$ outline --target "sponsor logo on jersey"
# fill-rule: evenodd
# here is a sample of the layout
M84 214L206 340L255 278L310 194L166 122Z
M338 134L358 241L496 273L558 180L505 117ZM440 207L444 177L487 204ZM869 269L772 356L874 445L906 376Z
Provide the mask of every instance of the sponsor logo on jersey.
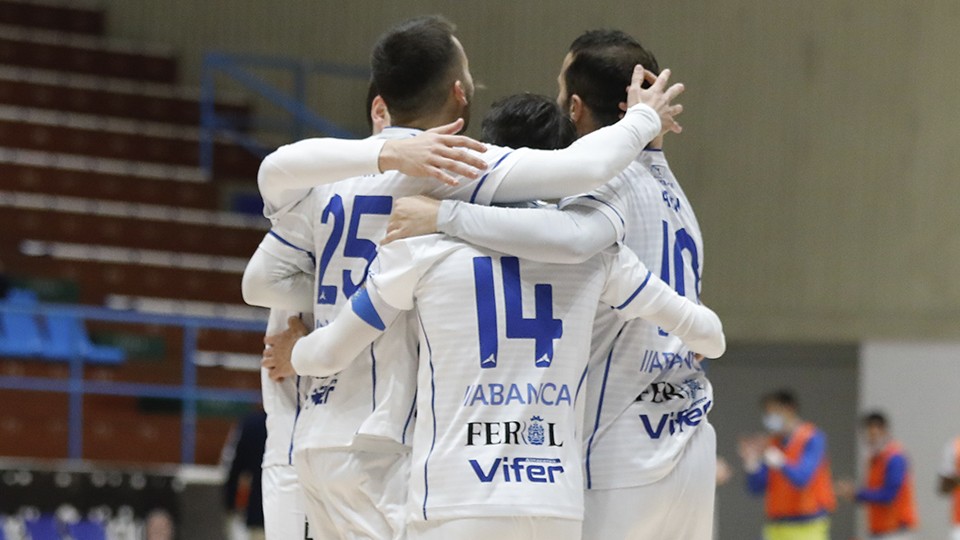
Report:
M562 447L564 443L557 436L555 423L551 422L544 423L540 416L532 416L529 421L477 422L467 422L466 446L530 445L535 446Z
M328 401L335 388L338 381L337 378L332 378L321 385L313 389L310 393L310 401L315 405L323 405Z
M467 386L464 393L463 407L485 406L534 405L555 406L572 405L571 392L566 384L556 384L551 382L522 384L512 383L508 384L492 383Z
M640 414L639 418L648 436L656 441L665 435L672 435L683 433L685 429L697 427L705 420L713 402L705 398L695 403L691 407L678 411L672 411L668 413L657 415Z
M487 465L483 465L475 459L469 461L471 467L480 482L485 483L490 483L498 479L508 483L522 483L526 482L539 483L556 483L558 476L563 475L565 471L560 459L552 458L516 457L512 459L508 457L497 458Z
M695 371L702 371L702 367L695 357L695 352L689 351L680 353L667 351L645 350L640 366L640 373L650 373L666 371L680 368L684 368Z
M659 404L679 399L696 399L704 387L703 383L695 379L687 379L681 384L666 382L655 382L646 387L637 397L634 401L654 404Z

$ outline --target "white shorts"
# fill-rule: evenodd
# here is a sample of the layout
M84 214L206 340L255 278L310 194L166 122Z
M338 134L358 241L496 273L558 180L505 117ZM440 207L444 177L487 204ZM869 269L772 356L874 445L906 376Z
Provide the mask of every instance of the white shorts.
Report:
M955 526L952 530L951 536L951 540L960 540L960 526Z
M466 518L443 520L420 521L409 523L407 534L408 540L579 540L581 536L582 523L578 520L542 517L492 517L488 518Z
M585 492L584 540L711 540L713 531L716 478L716 434L711 424L703 423L687 444L675 468L663 479L648 485L616 489L592 489Z
M382 453L336 450L310 449L296 453L294 461L305 497L311 538L315 540L337 539L352 540L400 540L405 538L405 508L410 459L409 454Z
M275 465L262 468L262 484L264 519L264 532L267 540L302 540L306 538L306 518L304 500L296 472L293 466L285 465Z

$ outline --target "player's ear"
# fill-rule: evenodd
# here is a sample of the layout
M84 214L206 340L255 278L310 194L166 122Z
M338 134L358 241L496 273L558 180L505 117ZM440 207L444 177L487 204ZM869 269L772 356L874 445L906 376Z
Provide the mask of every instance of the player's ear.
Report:
M389 112L386 103L380 95L376 95L373 99L371 105L371 118L375 133L379 133L384 127L389 127L391 122Z
M568 113L572 121L576 124L583 119L585 106L581 98L577 94L573 94L569 100L569 109Z
M459 79L455 81L453 89L454 95L455 100L460 106L465 107L469 104L469 99L467 93L461 80Z

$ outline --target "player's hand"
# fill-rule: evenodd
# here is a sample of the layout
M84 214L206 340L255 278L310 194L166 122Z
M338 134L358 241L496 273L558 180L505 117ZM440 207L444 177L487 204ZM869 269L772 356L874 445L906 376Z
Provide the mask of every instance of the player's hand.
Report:
M296 375L291 362L292 350L297 340L308 334L308 329L298 317L289 317L288 322L288 328L281 333L268 336L264 338L265 348L262 358L261 365L268 370L268 374L271 380L278 382L289 376Z
M640 64L634 68L631 84L627 89L627 104L628 108L638 103L646 104L655 110L660 117L662 125L660 135L670 132L678 133L682 132L682 127L676 122L675 117L682 113L684 107L680 104L673 104L672 101L683 92L685 88L681 82L668 86L671 70L665 69L658 76L644 69ZM652 82L648 89L641 88L645 80Z
M767 465L769 467L775 469L781 469L786 463L786 456L780 449L774 446L768 446L763 453L763 460Z
M381 149L378 164L381 171L397 170L409 176L434 178L449 185L460 184L451 173L472 179L478 178L487 167L486 162L467 151L486 152L486 146L471 138L457 134L463 129L464 123L463 119L458 119L452 123L429 130L410 138L388 140Z
M395 201L387 228L387 234L382 242L383 245L400 239L431 234L437 232L437 219L441 201L424 196L402 197Z
M857 490L856 485L851 479L841 479L836 482L835 491L838 498L853 502L856 500L856 494Z

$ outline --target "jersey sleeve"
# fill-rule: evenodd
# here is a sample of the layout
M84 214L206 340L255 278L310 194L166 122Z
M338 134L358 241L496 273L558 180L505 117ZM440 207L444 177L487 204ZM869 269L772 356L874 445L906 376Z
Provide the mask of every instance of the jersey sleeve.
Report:
M298 202L306 197L311 188L352 177L379 173L379 154L386 140L378 138L369 138L361 140L345 140L329 138L312 138L282 146L265 158L258 171L258 186L264 202L264 215L272 220L293 209Z
M566 198L560 201L559 208L563 210L572 210L576 208L582 208L590 209L605 217L615 231L617 242L623 242L625 235L625 216L628 210L627 202L619 195L621 183L625 181L622 175L614 178L606 184L588 193Z
M506 208L475 205L459 201L446 201L440 204L437 221L438 231L467 242L503 253L539 262L568 264L583 262L618 241L618 230L611 226L606 216L592 208L575 206L563 211L552 208Z
M938 472L939 476L946 478L953 478L959 476L956 465L957 457L955 453L956 447L955 443L952 439L945 447L943 451L941 461Z
M661 126L659 117L653 109L642 103L630 108L620 121L585 135L565 149L551 151L543 150L530 150L518 156L510 168L493 181L498 184L492 200L497 203L508 203L542 199L557 199L582 193L598 188L613 178L633 162L645 147L659 132Z
M491 204L499 187L514 165L531 152L538 152L527 148L514 149L492 145L487 145L487 151L482 153L470 151L487 163L487 169L479 179L475 180L460 176L454 176L460 184L455 187L429 180L431 186L423 193L437 199L446 199L459 200L484 205Z
M656 324L668 332L680 338L692 350L709 358L718 358L725 350L725 338L720 320L713 311L678 294L664 282L649 271L631 250L621 245L603 253L606 272L606 284L601 296L601 301L611 306L622 319L642 318Z
M305 197L295 202L292 207L270 219L271 223L271 229L269 235L281 244L299 252L313 259L314 241L314 227L318 193L311 190ZM279 258L286 259L287 255L285 250L276 253L270 252Z

